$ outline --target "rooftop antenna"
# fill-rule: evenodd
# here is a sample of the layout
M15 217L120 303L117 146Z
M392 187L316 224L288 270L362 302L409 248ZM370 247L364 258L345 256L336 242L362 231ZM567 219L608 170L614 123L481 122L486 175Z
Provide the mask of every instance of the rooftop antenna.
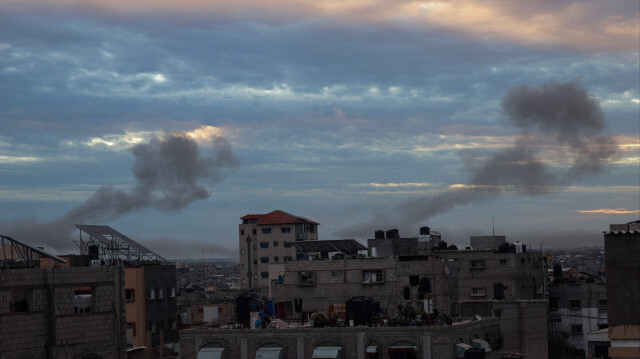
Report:
M495 219L492 219L492 237L496 238L495 237Z

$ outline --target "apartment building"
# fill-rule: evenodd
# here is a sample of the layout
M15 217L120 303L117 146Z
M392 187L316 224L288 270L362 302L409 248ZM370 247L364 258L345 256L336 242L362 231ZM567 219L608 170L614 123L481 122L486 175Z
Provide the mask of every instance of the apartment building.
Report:
M318 223L306 218L287 213L281 210L277 210L266 214L249 214L241 217L242 222L239 226L239 251L240 273L242 280L241 285L242 289L265 289L269 287L269 266L281 264L296 259L296 248L290 243L298 241L318 240Z

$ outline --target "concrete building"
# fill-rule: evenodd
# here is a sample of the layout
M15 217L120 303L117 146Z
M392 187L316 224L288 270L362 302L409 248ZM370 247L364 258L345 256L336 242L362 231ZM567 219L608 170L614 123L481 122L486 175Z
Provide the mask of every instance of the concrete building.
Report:
M611 224L609 232L604 233L607 281L608 321L608 336L610 340L609 357L614 358L640 358L640 304L640 265L640 221L636 221L625 224Z
M459 357L456 353L457 348L466 346L471 347L473 343L482 343L488 346L487 358L500 358L500 351L498 347L501 333L497 317L479 320L462 322L451 325L422 327L368 327L265 329L261 330L228 330L200 328L181 331L180 347L182 359L209 358L240 359L267 358L295 359L316 358L336 358L349 359L382 358L388 357L399 358L448 359ZM527 358L544 358L541 356L527 356Z
M154 252L121 233L108 226L94 225L75 225L80 231L80 242L81 256L87 256L92 265L110 265L124 268L125 288L124 296L126 305L126 343L128 350L128 357L132 358L161 356L166 343L174 343L178 341L178 320L176 292L176 267Z
M585 278L574 278L567 281L559 280L548 284L549 302L549 335L555 335L566 338L571 345L579 351L578 355L590 357L588 334L608 327L608 314L607 285L601 280L597 280L592 277Z
M267 289L269 285L269 265L285 263L296 258L296 250L290 243L300 241L318 240L317 228L319 224L306 218L290 214L282 211L277 210L266 214L249 214L241 217L242 222L239 226L239 258L241 267L240 274L242 281L242 289Z
M21 247L18 253L36 252L37 256L17 257L7 254L0 259L0 358L6 359L21 358L81 358L85 359L104 358L124 358L126 346L124 318L124 272L122 267L114 266L86 267L61 267L56 264L67 262L5 236L1 236L0 251L6 254L8 247ZM51 257L51 267L47 268L40 267L40 257Z

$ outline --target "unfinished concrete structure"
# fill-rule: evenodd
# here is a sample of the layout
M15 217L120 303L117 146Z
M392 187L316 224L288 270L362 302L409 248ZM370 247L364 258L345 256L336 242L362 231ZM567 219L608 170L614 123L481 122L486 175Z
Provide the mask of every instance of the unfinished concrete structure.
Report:
M446 359L455 358L457 344L470 346L474 341L493 345L489 357L494 358L499 357L500 326L497 318L489 318L444 326L416 327L381 327L305 328L249 330L228 330L200 328L181 331L180 346L182 359L193 359L203 357L234 359L243 359L264 358L267 350L275 354L267 357L284 359L327 358L360 359L367 357L385 358L391 353L403 352L409 354L406 358L437 359ZM545 356L531 356L531 358L546 358L546 349ZM204 356L208 353L217 355Z
M608 334L611 344L609 351L609 358L640 358L640 304L640 269L640 221L636 221L625 224L611 224L610 231L604 234L607 282L608 320Z
M8 255L4 255L0 261L0 357L5 359L24 358L124 358L126 345L124 318L124 272L122 267L107 266L95 267L61 267L53 265L60 261L54 255L51 268L39 267L40 259L24 261ZM7 247L3 245L4 254Z

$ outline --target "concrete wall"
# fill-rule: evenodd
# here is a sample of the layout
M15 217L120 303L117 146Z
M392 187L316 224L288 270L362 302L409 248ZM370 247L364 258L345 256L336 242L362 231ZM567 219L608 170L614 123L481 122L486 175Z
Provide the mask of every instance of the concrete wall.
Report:
M214 345L226 348L228 354L226 359L253 359L257 349L264 345L275 344L284 348L284 359L297 359L311 358L315 347L321 344L329 344L341 347L344 359L364 359L366 346L377 345L381 357L386 357L390 346L401 343L413 345L417 348L417 359L453 359L455 343L463 342L469 344L474 338L485 339L499 332L498 319L485 319L485 320L463 323L450 326L425 327L361 328L319 328L248 330L192 329L181 331L180 347L182 359L195 359L199 350L206 345ZM499 351L494 351L491 357L499 357Z
M5 359L18 358L28 358L63 357L78 358L91 352L103 358L119 358L124 356L126 344L124 325L124 274L121 267L80 267L78 268L56 268L4 269L0 270L0 357ZM74 296L80 289L91 292L90 311L83 313L76 313L74 306ZM18 298L23 299L28 303L28 308L13 305Z

